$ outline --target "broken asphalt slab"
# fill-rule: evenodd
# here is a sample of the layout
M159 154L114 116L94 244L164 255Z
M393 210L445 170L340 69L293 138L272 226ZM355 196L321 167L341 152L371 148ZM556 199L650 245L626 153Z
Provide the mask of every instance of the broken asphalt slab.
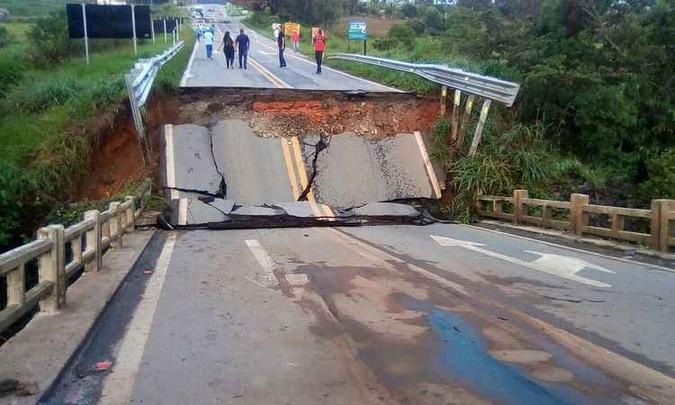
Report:
M306 218L336 217L340 218L369 216L397 218L416 218L421 214L415 208L398 204L371 204L386 201L419 198L438 198L440 193L434 171L429 162L424 143L419 133L406 134L375 140L368 140L352 134L342 134L327 138L312 136L301 138L266 138L257 136L247 122L233 119L219 121L208 127L192 125L167 126L165 130L165 184L173 211L170 222L175 225L195 225L227 222L238 216Z
M393 137L376 140L370 140L348 133L333 136L327 141L328 147L321 151L316 162L316 174L313 184L314 194L318 202L344 208L359 206L374 202L419 198L440 198L433 168L425 163L426 147L418 141L419 134L400 134ZM314 145L318 144L319 137L306 137L302 145L304 160L308 166L309 173L313 173L314 168L310 166L315 152Z

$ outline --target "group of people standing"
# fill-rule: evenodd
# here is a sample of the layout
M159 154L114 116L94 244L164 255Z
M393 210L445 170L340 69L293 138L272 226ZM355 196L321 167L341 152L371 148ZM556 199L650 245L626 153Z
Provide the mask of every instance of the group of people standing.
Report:
M314 48L316 65L317 66L316 73L321 75L321 68L323 59L323 55L325 50L327 39L326 35L322 29L320 29L312 36L312 43ZM279 65L282 69L287 66L284 54L286 47L286 36L282 28L280 28L276 34L278 50L279 50ZM290 37L293 51L297 52L299 48L300 35L297 31L293 31Z
M235 53L238 54L239 69L247 69L248 55L250 47L250 39L245 33L244 29L240 29L239 35L233 39L229 31L225 32L221 46L226 60L227 69L234 69L234 63ZM320 28L312 37L312 42L315 53L316 69L316 74L321 74L322 62L327 40L325 32ZM204 39L207 60L213 60L213 49L215 30L215 25L207 27L200 24L196 29L197 39L200 43L202 38ZM284 69L287 65L284 54L286 47L286 36L283 29L279 29L276 35L277 44L279 53L279 66ZM297 52L299 49L300 35L297 31L293 31L290 36L293 51Z

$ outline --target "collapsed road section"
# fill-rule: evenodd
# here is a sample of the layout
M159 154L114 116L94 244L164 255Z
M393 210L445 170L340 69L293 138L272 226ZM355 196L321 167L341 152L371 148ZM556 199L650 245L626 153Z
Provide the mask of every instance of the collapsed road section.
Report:
M172 208L169 221L173 226L225 228L230 227L345 225L368 223L427 223L423 214L410 206L393 203L407 200L440 198L441 192L437 171L430 162L423 133L429 130L438 111L438 101L405 94L388 95L361 93L272 91L262 94L210 89L202 92L187 91L182 95L181 113L176 123L166 125L162 136L163 184Z

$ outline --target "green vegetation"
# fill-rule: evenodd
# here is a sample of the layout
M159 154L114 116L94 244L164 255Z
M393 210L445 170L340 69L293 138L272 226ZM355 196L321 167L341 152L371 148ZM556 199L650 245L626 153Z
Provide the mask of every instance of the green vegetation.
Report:
M65 4L75 2L68 0L0 0L0 8L5 8L9 10L12 17L27 18L31 18L45 16L51 13L65 9Z
M134 56L131 40L92 40L91 64L85 64L81 42L64 39L67 35L64 12L59 12L38 20L36 25L12 22L1 24L16 40L0 52L0 249L30 237L33 231L55 207L62 207L61 202L65 201L88 169L93 148L90 130L106 111L115 112L123 103L126 93L123 75L138 58L150 58L168 47L163 40L139 42L139 54ZM183 68L191 51L191 46L186 46L165 68L158 77L159 84L165 88L177 85ZM185 39L192 45L192 32L186 28ZM45 35L44 27L51 27L51 35ZM25 51L31 48L35 53Z
M470 71L516 81L523 85L514 108L493 107L483 142L476 157L466 157L466 145L447 145L447 137L441 136L440 147L447 149L445 160L458 206L447 208L456 215L468 219L471 200L476 193L508 193L515 187L526 187L535 196L567 199L569 192L587 192L595 202L628 206L647 206L650 199L673 197L675 188L675 92L673 88L672 68L675 64L675 5L672 1L652 0L633 2L590 0L544 0L537 2L514 0L459 0L453 6L409 5L399 8L374 5L359 12L404 18L404 24L391 28L387 35L369 38L369 54L409 61L443 63ZM345 62L331 63L341 68L400 88L434 92L438 89L417 78ZM282 7L285 1L262 1L249 23L267 29L272 20L280 22L287 18L299 18L307 24L322 18L304 19ZM329 27L328 53L347 51L344 33ZM345 13L353 6L351 1L337 2L335 8ZM478 109L474 109L466 137L473 133ZM352 51L358 51L358 44L352 44Z

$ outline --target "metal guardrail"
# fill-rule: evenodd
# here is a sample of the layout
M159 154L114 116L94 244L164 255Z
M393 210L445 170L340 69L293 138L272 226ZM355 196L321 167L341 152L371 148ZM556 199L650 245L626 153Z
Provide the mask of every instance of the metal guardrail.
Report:
M157 74L163 65L173 58L180 50L184 45L184 41L180 41L162 53L150 59L140 60L130 72L125 76L128 95L135 127L140 141L143 146L144 154L146 149L145 134L145 128L142 109L146 103L151 89Z
M131 90L129 96L133 97L138 107L142 107L146 102L148 96L158 72L164 64L173 58L180 50L184 45L184 41L180 41L176 45L159 55L147 60L142 60L137 63L134 69L130 70L131 82L130 86Z
M151 182L147 179L137 192L137 196L126 197L124 202L112 202L107 210L100 212L96 210L86 211L82 221L66 228L62 225L50 225L37 231L37 239L0 255L0 277L5 276L7 287L7 306L0 311L0 333L38 306L41 312L55 312L65 304L69 277L81 270L87 272L100 271L102 267L102 256L109 247L122 247L123 235L134 230L135 222L141 215L143 208L143 197L151 191ZM37 284L26 290L26 266L33 260L37 260L38 277ZM70 252L69 258L66 252Z
M326 59L338 59L368 64L415 74L429 80L447 87L502 103L508 106L513 106L521 84L506 81L492 77L480 75L444 65L430 64L417 64L370 56L345 53L328 54Z

